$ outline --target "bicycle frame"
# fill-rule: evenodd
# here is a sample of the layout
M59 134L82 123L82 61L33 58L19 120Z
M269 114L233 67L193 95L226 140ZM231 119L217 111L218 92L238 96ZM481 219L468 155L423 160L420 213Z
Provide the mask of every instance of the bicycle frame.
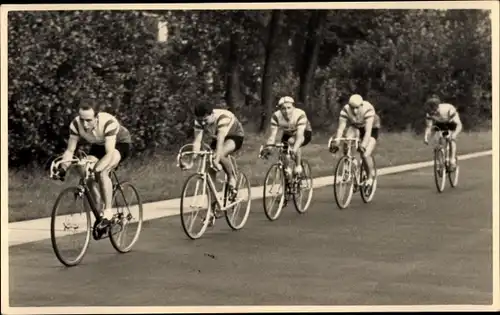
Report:
M451 139L449 133L446 135L444 135L444 132L450 132L448 131L444 131L439 128L435 126L433 128L433 132L439 135L439 137L437 143L434 147L434 150L443 150L444 154L445 162L445 167L448 167L450 155L451 155Z
M202 176L204 181L207 181L209 189L214 197L216 202L218 206L221 211L225 211L230 208L241 202L241 199L238 199L232 203L224 206L221 201L223 199L220 197L221 193L225 191L227 186L227 175L225 175L225 179L222 191L218 192L215 186L214 182L207 172L207 162L209 163L209 167L215 169L213 162L213 156L214 152L211 150L207 150L203 151L188 151L179 153L177 160L178 161L177 165L180 166L181 165L180 160L184 155L192 155L194 154L203 156L201 162L196 173ZM228 157L231 163L231 170L233 174L237 174L237 167L234 158L230 154ZM203 187L203 196L206 192L205 184Z
M354 164L354 170L355 168L354 174L355 184L356 186L360 186L361 182L360 177L360 172L358 172L358 163L357 159L352 153L353 146L357 149L359 145L360 140L357 138L353 138L339 137L341 138L330 139L328 145L329 149L331 147L331 143L334 141L342 141L348 143L347 148L347 152L344 153L344 156L348 157L349 164L347 170L348 168L348 172L350 172L353 161L357 161ZM349 176L351 175L350 173Z
M80 196L85 195L89 203L90 209L96 220L100 219L100 213L97 209L96 202L92 195L86 181L90 178L90 168L96 163L89 161L85 161L86 155L81 159L77 157L69 160L62 160L62 156L56 159L51 163L50 172L50 176L52 179L54 175L53 170L57 168L60 164L65 163L72 163L68 169L73 166L84 166L84 174L80 177L78 186L78 191ZM113 185L113 191L119 189L123 196L123 192L121 189L118 178L114 170L110 171L112 179L116 182Z

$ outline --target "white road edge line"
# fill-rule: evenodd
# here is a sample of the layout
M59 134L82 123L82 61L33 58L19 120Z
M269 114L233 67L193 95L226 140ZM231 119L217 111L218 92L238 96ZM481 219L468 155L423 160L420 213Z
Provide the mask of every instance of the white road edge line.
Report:
M38 241L50 238L50 217L16 222L9 223L9 231L8 235L9 247L11 246ZM179 208L180 198L173 199L143 204L143 221L158 219L179 214ZM428 167L433 165L433 161L422 162L382 168L378 170L378 175L380 176L398 173ZM313 188L319 188L333 184L333 176L326 176L313 179ZM459 155L459 160L465 160L490 155L492 154L492 150L488 150L464 155ZM251 199L261 199L263 186L259 186L251 188Z

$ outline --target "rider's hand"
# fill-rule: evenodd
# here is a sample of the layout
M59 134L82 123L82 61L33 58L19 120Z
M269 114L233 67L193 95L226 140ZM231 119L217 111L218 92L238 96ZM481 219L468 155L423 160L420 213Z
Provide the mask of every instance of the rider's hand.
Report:
M66 169L61 166L63 165L59 165L57 169L55 175L54 173L54 178L59 180L64 182L66 174Z
M219 171L221 170L220 157L221 156L215 155L214 159L213 160L213 165L216 170Z
M329 150L332 154L335 154L339 149L338 142L336 141L332 141L330 145Z
M363 145L359 145L358 147L358 151L361 153L363 153L367 150L366 149Z
M424 144L428 145L429 142L427 137L425 137L424 140Z

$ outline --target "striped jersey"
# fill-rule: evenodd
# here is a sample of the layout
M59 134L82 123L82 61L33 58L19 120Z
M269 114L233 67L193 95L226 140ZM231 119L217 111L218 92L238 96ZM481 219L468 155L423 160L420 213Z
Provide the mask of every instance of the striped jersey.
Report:
M284 133L289 134L295 134L299 126L305 126L307 131L313 131L310 123L305 112L301 109L295 107L291 113L290 117L285 117L281 110L274 112L271 119L271 125L283 130Z
M354 113L353 109L347 104L343 107L340 113L340 117L347 120L350 125L359 128L364 128L366 124L366 120L370 118L374 118L372 128L380 128L380 118L376 113L374 108L372 104L364 100L361 105L358 109L357 113Z
M241 123L237 118L231 111L224 109L213 109L213 114L215 115L215 119L213 123L202 126L198 120L195 120L194 125L194 129L199 131L203 131L207 133L211 138L217 138L217 133L222 129L228 128L227 136L239 136L244 137L244 132L243 127Z
M125 127L121 126L117 119L111 114L103 112L99 112L97 115L97 122L95 128L87 133L85 130L83 124L79 116L74 118L70 125L70 135L83 138L86 141L92 144L104 145L106 137L116 136L116 143L132 143L129 131Z
M447 123L453 121L458 115L458 113L456 109L453 105L446 103L440 103L436 111L432 113L426 113L426 120L429 120L438 123Z

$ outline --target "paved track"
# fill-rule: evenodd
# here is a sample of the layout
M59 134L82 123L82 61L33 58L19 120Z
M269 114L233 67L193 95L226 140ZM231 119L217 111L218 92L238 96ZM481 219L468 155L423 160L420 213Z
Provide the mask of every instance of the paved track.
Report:
M10 306L161 306L214 305L375 305L482 304L492 304L492 195L491 156L462 161L460 187L452 190L448 185L443 195L436 193L431 168L380 177L377 194L372 204L365 205L356 194L349 209L340 211L334 203L331 187L316 189L311 210L305 215L298 215L290 204L277 222L268 222L262 211L261 200L254 200L250 218L243 230L233 233L222 219L199 240L191 242L183 233L178 216L145 222L143 233L133 252L123 255L115 253L108 240L92 243L81 265L68 269L62 267L53 254L49 240L9 247Z

